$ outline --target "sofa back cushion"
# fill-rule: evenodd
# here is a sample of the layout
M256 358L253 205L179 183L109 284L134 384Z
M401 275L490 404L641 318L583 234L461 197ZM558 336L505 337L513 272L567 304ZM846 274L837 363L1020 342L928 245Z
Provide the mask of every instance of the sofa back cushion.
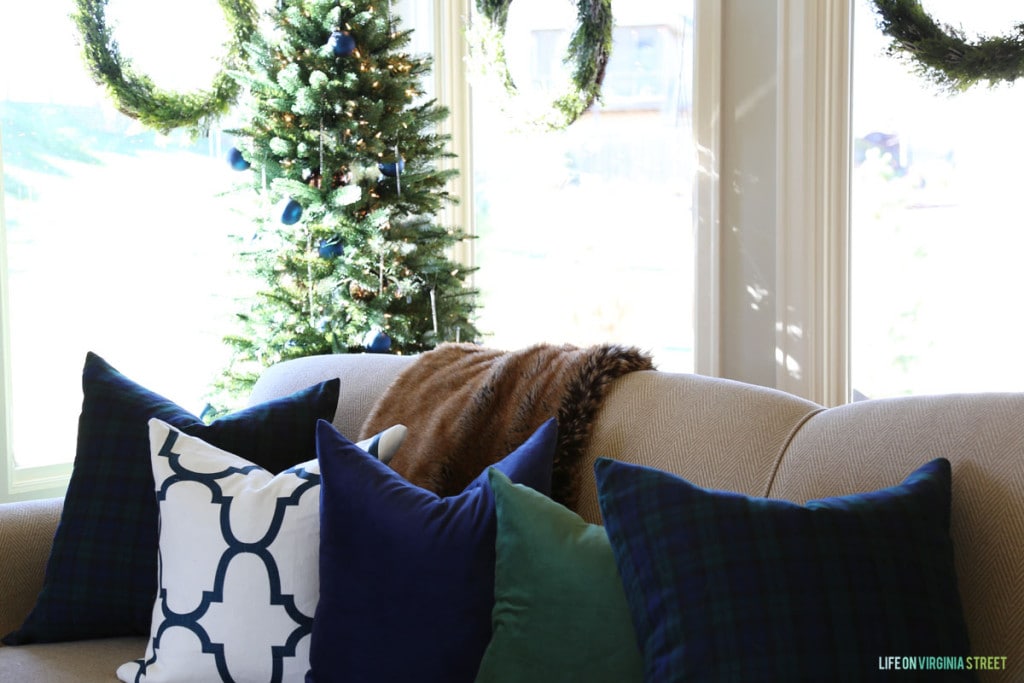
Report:
M657 468L678 475L700 486L735 491L754 496L765 496L783 450L801 424L822 408L818 405L779 391L726 380L694 375L649 371L631 373L614 382L597 417L585 462L577 470L584 479L580 484L577 511L585 520L595 524L601 520L593 474L594 460L601 457Z
M332 378L344 377L342 395L333 423L340 433L356 437L373 406L399 372L413 362L414 356L401 356L385 354L332 354L298 358L278 363L264 371L253 388L248 404L254 405L291 394L298 390Z
M1024 680L1024 613L1021 601L1024 591L1024 440L1024 394L977 394L967 395L925 396L857 402L819 413L801 427L786 450L769 496L801 503L809 499L873 490L898 483L907 471L922 461L941 456L952 464L952 495L951 528L958 579L973 655L1002 658L988 663L1004 668L992 673L994 680Z

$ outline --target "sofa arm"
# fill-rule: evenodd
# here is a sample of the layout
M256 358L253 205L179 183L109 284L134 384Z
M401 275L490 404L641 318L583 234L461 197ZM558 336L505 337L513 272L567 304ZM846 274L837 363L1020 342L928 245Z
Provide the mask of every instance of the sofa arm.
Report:
M19 627L32 608L42 586L45 568L62 508L63 498L53 498L40 500L0 504L0 584L0 637Z

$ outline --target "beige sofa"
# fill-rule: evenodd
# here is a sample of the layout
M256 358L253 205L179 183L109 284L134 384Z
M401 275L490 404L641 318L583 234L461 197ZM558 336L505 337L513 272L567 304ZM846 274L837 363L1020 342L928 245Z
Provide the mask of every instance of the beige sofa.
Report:
M956 566L974 655L1004 658L1002 670L981 673L982 681L1024 681L1024 393L933 396L869 401L828 409L779 391L697 375L639 372L615 380L594 426L588 457L606 456L670 470L703 486L796 501L876 489L896 484L917 467L936 456L950 459L953 469L952 533L956 551ZM18 626L35 601L60 508L60 500L0 505L0 632L6 633ZM345 355L299 359L269 369L254 389L252 402L282 395L330 377L342 377L342 396L335 422L343 433L355 436L374 401L410 359L393 356ZM117 666L142 654L146 644L143 637L0 648L0 681L112 681ZM591 480L580 495L579 512L590 521L600 520L596 492Z

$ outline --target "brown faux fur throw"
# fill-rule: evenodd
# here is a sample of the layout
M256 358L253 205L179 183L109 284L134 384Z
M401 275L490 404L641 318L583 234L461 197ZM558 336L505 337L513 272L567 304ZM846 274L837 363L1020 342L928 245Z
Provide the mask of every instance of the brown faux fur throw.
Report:
M408 435L389 465L411 482L443 496L457 494L481 472L522 444L547 418L558 417L558 440L554 463L552 497L572 508L576 499L576 470L590 436L591 426L612 380L630 371L654 369L650 357L633 348L607 344L583 349L572 346L539 345L511 353L469 344L443 344L420 356L396 378L377 402L363 426L361 439L400 422L408 427Z

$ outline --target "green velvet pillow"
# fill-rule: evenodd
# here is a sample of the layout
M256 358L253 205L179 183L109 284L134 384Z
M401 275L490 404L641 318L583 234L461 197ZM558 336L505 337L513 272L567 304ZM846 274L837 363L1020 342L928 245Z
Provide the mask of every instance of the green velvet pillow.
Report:
M488 477L495 496L497 512L495 603L492 615L493 636L482 661L477 680L481 683L530 681L620 683L643 680L643 662L635 638L630 613L607 534L601 526L589 524L572 511L528 487L512 483L504 474L492 468Z

